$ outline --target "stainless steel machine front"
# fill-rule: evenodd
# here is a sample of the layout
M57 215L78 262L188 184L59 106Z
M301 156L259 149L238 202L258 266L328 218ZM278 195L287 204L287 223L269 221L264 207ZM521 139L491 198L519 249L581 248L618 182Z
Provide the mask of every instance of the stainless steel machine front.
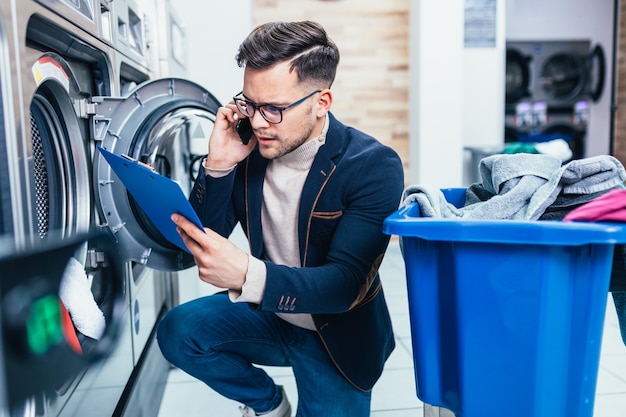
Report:
M112 354L105 360L84 369L58 386L34 396L23 403L11 405L10 416L155 416L169 368L154 341L155 326L162 315L177 302L175 285L178 273L193 266L193 260L165 240L136 205L96 150L97 145L153 163L159 172L175 180L189 194L202 155L206 149L219 103L208 90L182 77L180 62L173 66L164 65L159 52L170 50L160 46L159 27L166 27L160 20L173 15L167 0L0 0L0 92L2 111L0 126L0 232L19 249L59 239L68 239L91 231L110 235L122 259L125 288L120 337ZM95 299L103 309L110 300L98 298L101 276L94 264L98 249L86 242L74 255L83 266ZM88 349L99 342L77 332L82 348ZM162 77L168 68L175 69L179 78Z

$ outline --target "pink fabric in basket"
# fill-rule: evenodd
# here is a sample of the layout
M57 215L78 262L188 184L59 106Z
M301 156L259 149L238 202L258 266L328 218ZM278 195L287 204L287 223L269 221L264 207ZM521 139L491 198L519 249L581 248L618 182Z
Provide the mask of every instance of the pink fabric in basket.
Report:
M598 222L605 221L626 222L626 189L615 189L573 210L562 219L565 221L583 221Z

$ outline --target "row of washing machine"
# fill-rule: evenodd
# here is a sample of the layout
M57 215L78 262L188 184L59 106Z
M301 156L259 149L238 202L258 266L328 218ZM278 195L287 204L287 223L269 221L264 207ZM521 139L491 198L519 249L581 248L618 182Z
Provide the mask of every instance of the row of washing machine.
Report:
M590 107L599 100L603 92L606 79L606 60L603 48L599 45L592 45L591 40L581 39L565 40L515 40L507 41L506 52L505 142L540 142L561 138L567 141L572 151L574 159L585 157L586 136L589 122Z
M12 417L127 416L156 416L169 367L160 354L154 339L155 325L163 314L177 302L177 280L193 268L193 260L164 239L136 205L96 150L96 145L150 164L159 172L177 181L188 194L206 149L219 103L208 90L184 78L184 32L170 0L0 0L0 246L0 250L18 253L51 243L86 236L84 242L78 245L73 257L81 263L95 300L104 312L114 304L118 307L116 341L105 359L83 368L41 392L26 396L16 388L27 384L16 365L3 381L5 409L0 412ZM28 355L4 340L4 361L39 362L41 369L61 369L62 363L46 368L46 354ZM121 264L122 291L115 296L103 291L107 279L105 254ZM84 354L101 343L78 333L77 337ZM13 277L14 284L1 285L1 306L10 304L4 298L20 280ZM100 247L102 234L115 244L114 255ZM7 311L3 306L3 336Z

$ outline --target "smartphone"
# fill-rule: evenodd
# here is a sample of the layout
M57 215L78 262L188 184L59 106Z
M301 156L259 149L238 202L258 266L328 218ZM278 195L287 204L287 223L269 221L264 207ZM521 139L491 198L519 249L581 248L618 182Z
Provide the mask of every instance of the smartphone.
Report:
M236 129L243 144L246 145L248 144L253 134L253 130L249 118L240 119L237 123Z

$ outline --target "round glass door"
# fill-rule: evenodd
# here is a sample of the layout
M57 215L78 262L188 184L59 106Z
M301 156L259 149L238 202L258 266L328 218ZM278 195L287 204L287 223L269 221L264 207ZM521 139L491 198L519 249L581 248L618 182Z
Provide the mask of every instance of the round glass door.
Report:
M122 98L97 98L98 110L94 120L94 132L101 132L98 140L105 149L117 154L124 154L149 165L157 172L177 182L188 197L196 177L200 160L208 152L208 140L212 131L219 102L207 91L195 83L180 79L160 79L141 84L127 96ZM94 163L98 185L98 196L103 225L114 234L128 259L158 270L167 271L181 270L193 265L192 257L165 239L130 196L102 157L97 156Z
M562 100L570 99L576 97L584 90L587 80L587 75L585 66L583 60L576 55L564 53L559 53L553 55L547 59L541 69L540 84L545 93L552 98Z

